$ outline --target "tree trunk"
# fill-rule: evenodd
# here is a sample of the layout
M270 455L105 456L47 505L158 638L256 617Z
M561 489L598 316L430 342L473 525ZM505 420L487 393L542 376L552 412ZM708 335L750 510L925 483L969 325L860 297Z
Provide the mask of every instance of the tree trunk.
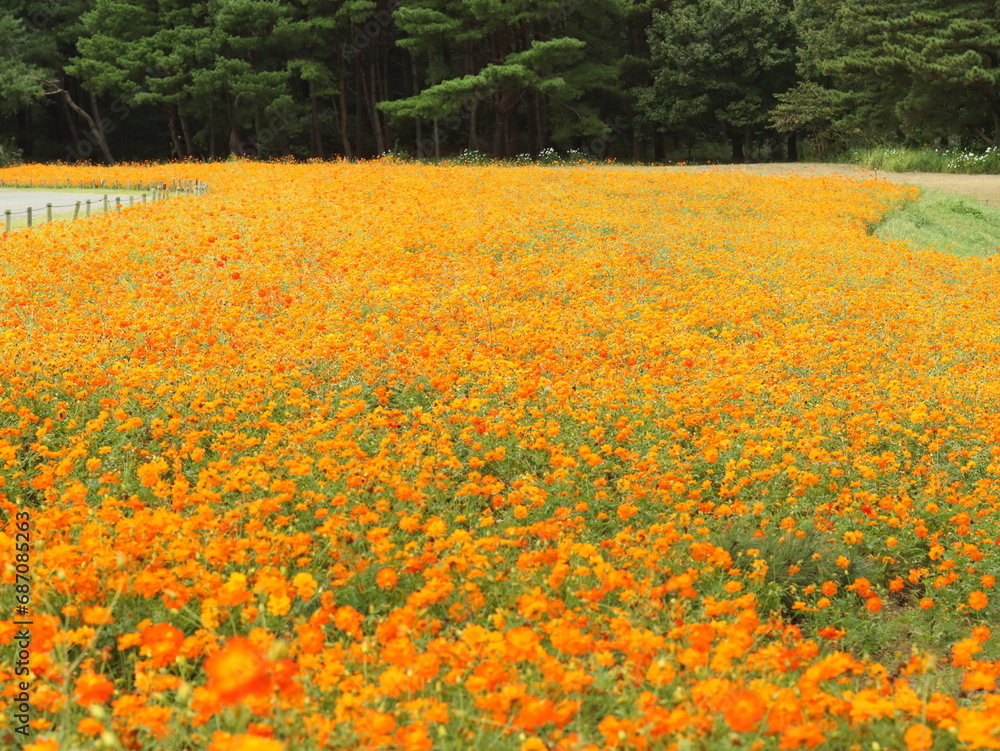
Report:
M436 117L433 121L433 133L434 137L435 159L436 161L440 161L441 156L440 147L440 135L438 119Z
M770 148L769 160L773 162L778 162L787 161L784 145L784 140L779 133L771 133L768 137Z
M373 63L375 74L373 89L374 98L372 104L380 123L380 128L383 134L383 140L388 151L388 144L395 144L396 139L392 122L390 118L383 116L376 106L381 101L387 101L391 98L389 88L390 43L389 35L382 30L377 36L377 54Z
M91 115L74 101L69 93L55 82L47 81L40 77L34 76L44 87L49 89L48 94L60 96L65 104L85 121L89 127L90 132L101 151L107 164L111 165L115 164L104 134L104 130L101 123L96 121ZM92 93L92 108L97 112L96 101Z
M259 106L255 112L253 125L254 133L252 146L256 153L254 154L258 159L262 159L266 157L269 150L267 142L262 142L261 136L263 119Z
M311 80L309 83L309 90L311 109L311 152L313 156L323 160L324 157L324 150L319 118L318 103L314 84Z
M731 142L732 150L731 162L735 164L741 164L745 162L743 133L733 128L729 128L728 133Z
M122 126L119 132L118 152L126 162L135 161L133 154L131 131L131 121L127 118L122 122Z
M412 91L411 96L415 96L419 94L420 90L417 59L415 54L411 54L411 79ZM418 116L415 119L415 132L416 154L417 158L423 158L423 153L422 118Z
M186 115L178 108L178 117L184 138L184 142L188 157L194 156L196 151L190 127L190 122Z
M355 141L359 155L366 155L371 154L368 146L362 139L363 103L363 97L361 92L355 91ZM355 54L355 85L359 84L363 77L361 66L360 54Z
M468 147L470 151L478 152L480 148L478 138L478 120L477 116L478 112L479 102L479 98L473 98L469 109L470 119L469 124Z
M363 94L375 137L377 154L384 154L386 150L383 132L378 111L376 107L376 95L375 88L376 64L374 59L369 62L367 74L362 65L361 70L361 81Z
M112 155L107 140L103 120L98 105L96 96L94 92L90 92L90 100L93 117L89 119L89 123L94 132L95 139L97 142L107 163L110 165L116 164Z
M638 162L645 162L647 150L647 143L646 139L636 138L633 134L632 145L632 160Z
M208 125L209 129L209 157L214 160L217 155L217 147L216 132L214 114L214 106L211 102L209 105L209 121Z
M788 135L787 142L787 160L790 162L798 162L799 160L797 141L797 135L795 131L793 131Z
M980 128L975 128L974 130L978 137L990 146L996 146L1000 141L1000 97L995 94L991 94L988 98L993 127L993 135L991 137Z
M337 45L340 51L338 56L339 60L338 69L339 103L338 122L338 126L341 137L341 145L345 158L349 159L353 158L353 153L348 132L348 116L346 94L346 63L343 52L343 45ZM335 101L335 111L337 106Z
M245 149L244 140L237 120L236 109L236 98L232 93L226 92L227 114L229 125L229 149L231 155L241 156L245 156Z
M183 159L184 156L183 149L177 129L177 114L173 105L167 105L168 126L171 138L171 141L174 153L177 159Z
M500 91L494 94L493 100L496 118L493 140L493 156L503 158L510 158L515 155L516 145L516 120L517 98L504 91Z
M536 93L534 97L535 111L536 155L545 149L547 145L547 133L544 103L541 94Z
M505 114L505 121L504 130L506 139L505 150L505 154L507 158L514 158L517 154L517 109L516 100L514 104L509 106Z
M743 129L744 153L745 163L749 164L755 162L753 153L754 141L754 136L752 128L746 125Z
M347 130L346 99L342 89L338 98L333 96L332 101L338 131L341 137L341 147L344 157L348 159L352 158L351 144Z
M80 139L78 130L74 121L70 110L64 98L60 97L59 102L60 106L60 110L67 124L74 156L76 155L75 160L79 160L80 146Z
M467 103L467 108L470 116L467 148L471 151L478 152L480 148L478 137L478 116L479 98L475 96ZM464 55L465 75L473 75L475 72L475 51L471 42L466 42L464 49Z
M493 97L494 123L492 138L492 146L491 150L492 156L498 158L502 156L502 148L504 143L503 124L504 120L502 111L500 105L500 95L495 93Z

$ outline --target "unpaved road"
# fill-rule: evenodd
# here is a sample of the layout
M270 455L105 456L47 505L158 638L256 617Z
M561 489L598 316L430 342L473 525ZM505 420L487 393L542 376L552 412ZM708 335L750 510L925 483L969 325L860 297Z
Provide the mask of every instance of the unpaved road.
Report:
M36 218L43 217L47 203L52 203L54 213L64 213L73 209L77 201L81 201L81 213L87 200L91 201L93 211L101 210L105 193L109 196L110 205L114 207L116 197L121 197L123 205L128 205L128 196L133 194L123 191L94 191L82 192L70 190L42 190L0 189L0 219L2 219L3 212L7 210L20 214L27 208L31 207Z
M890 173L862 168L846 164L810 163L771 163L751 165L732 165L650 168L655 169L679 169L693 171L730 171L764 175L783 175L794 174L808 176L824 176L837 175L858 179L873 179L886 180L897 183L907 183L921 187L944 190L973 197L995 207L1000 207L1000 175L969 175L934 173Z

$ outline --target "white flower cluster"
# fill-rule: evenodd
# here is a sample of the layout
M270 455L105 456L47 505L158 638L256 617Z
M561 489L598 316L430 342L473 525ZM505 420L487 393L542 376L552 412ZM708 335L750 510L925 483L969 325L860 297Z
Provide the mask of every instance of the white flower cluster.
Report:
M991 145L983 152L963 151L947 151L943 154L948 158L947 171L963 172L994 173L1000 172L1000 148Z

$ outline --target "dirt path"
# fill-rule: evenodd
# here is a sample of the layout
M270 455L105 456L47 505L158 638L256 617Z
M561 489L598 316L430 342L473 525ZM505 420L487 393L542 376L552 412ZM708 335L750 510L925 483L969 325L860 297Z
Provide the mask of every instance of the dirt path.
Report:
M765 175L794 174L810 176L840 175L853 178L872 178L899 183L909 183L920 187L944 190L973 197L995 207L1000 207L1000 175L969 175L934 173L890 173L862 168L847 164L805 163L774 163L751 165L725 165L705 167L672 167L663 169L684 169L693 171L714 170L727 170Z
M113 207L117 198L121 198L123 204L127 205L129 195L137 195L123 191L89 191L0 189L0 220L4 211L23 212L30 206L36 214L44 211L47 203L51 203L56 213L68 210L72 211L77 200L83 204L89 199L95 208L102 205L104 195L108 195L110 203Z

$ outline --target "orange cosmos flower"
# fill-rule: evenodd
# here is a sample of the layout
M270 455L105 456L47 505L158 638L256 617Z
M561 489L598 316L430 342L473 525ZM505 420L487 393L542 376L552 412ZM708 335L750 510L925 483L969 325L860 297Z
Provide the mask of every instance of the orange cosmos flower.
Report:
M389 567L383 567L376 573L376 583L378 587L384 590L391 590L398 584L398 576L395 570Z
M907 751L930 751L933 746L933 734L930 728L924 724L917 723L910 726L904 734L904 741Z
M959 666L967 666L972 660L972 656L982 650L982 647L976 639L968 638L960 641L952 647L952 664Z
M984 609L988 605L989 600L986 594L978 590L971 593L968 598L968 603L970 607L977 611Z
M862 597L867 597L872 593L870 581L866 578L857 578L852 584L847 586L848 591L855 591Z
M348 606L341 606L334 613L333 621L335 626L339 629L357 638L362 637L361 625L364 620L364 616L358 611L352 607Z
M243 637L236 637L229 640L224 647L206 660L204 666L208 679L207 687L216 694L222 704L234 704L248 697L268 694L272 686L271 664L249 640Z
M104 732L105 728L103 723L91 717L87 717L80 720L77 726L77 732L83 735L95 736Z
M305 601L311 599L316 592L319 586L314 577L306 572L296 574L292 582L292 586L294 587L299 598Z
M727 696L729 704L724 713L724 719L731 729L738 732L746 732L756 729L759 725L767 710L765 702L757 693L747 690L737 690Z
M843 637L847 632L846 630L830 626L821 627L818 632L821 637L832 640L836 640Z
M826 736L819 724L814 722L786 727L782 732L779 747L783 750L804 748L813 749L826 741Z
M114 622L109 608L100 606L84 606L82 614L82 619L85 624L90 625L102 625Z
M505 640L507 647L507 655L510 660L515 661L532 659L537 652L540 641L539 637L534 630L525 626L513 628L505 634Z
M978 626L972 629L971 634L972 638L980 643L984 643L990 639L992 633L990 628L983 626Z
M88 706L94 704L103 704L107 702L115 691L113 683L103 675L90 672L85 672L77 678L74 688L74 701L81 706Z
M143 629L140 636L140 642L142 646L141 653L152 660L155 667L164 667L174 660L179 654L184 641L184 634L178 628L166 623L159 623Z
M207 751L284 751L285 744L273 738L259 735L244 733L233 735L218 730L213 736Z
M23 751L59 751L59 742L53 738L41 738L34 742L23 746Z

